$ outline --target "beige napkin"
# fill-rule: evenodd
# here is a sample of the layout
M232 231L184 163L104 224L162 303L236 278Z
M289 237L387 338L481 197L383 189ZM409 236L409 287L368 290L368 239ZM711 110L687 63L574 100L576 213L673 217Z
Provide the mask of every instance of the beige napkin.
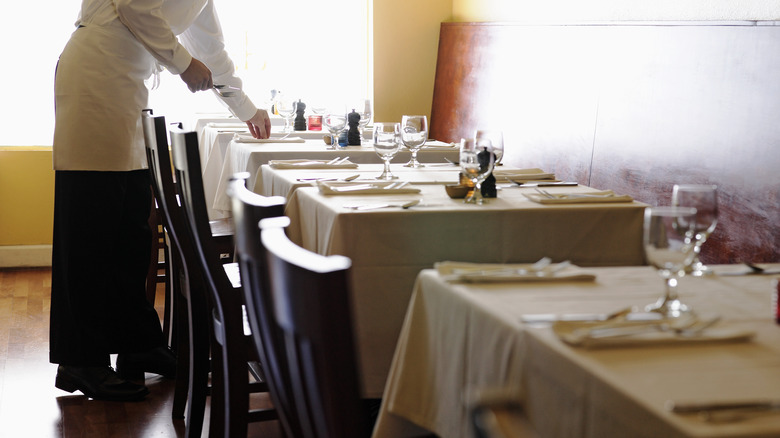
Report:
M554 173L549 173L545 172L541 169L536 168L520 169L516 169L494 168L493 174L497 182L519 181L523 182L543 180L546 181L556 181Z
M459 146L457 143L448 143L436 140L431 140L427 140L422 148L424 150L433 151L437 150L448 151L458 150Z
M449 281L478 282L544 282L567 281L595 281L595 275L567 262L557 263L552 263L540 269L534 269L534 264L490 264L444 261L435 264L435 268L442 277Z
M408 187L408 185L396 188L399 183L391 182L370 182L362 183L340 182L330 182L318 181L317 184L322 195L371 195L378 194L382 195L393 194L413 194L420 193L420 189Z
M291 159L287 160L269 160L269 166L276 169L344 169L357 168L358 165L349 161L340 162L337 164L329 164L329 160L318 160L296 159Z
M298 137L276 138L261 139L257 139L251 136L251 134L247 134L235 133L234 136L234 141L246 143L303 143L306 141L302 138Z
M633 198L628 195L616 195L612 190L606 191L589 192L575 193L550 193L554 197L550 198L538 193L523 193L527 198L535 202L543 204L562 204L585 203L604 203L627 202L632 202Z
M563 342L576 347L593 348L645 346L677 344L694 344L724 342L744 342L754 338L755 332L728 326L708 328L697 334L688 336L676 333L672 330L663 330L656 328L664 320L654 321L643 321L639 320L609 323L610 328L617 327L616 335L608 336L589 336L589 331L599 327L604 327L605 322L583 321L557 321L553 323L552 329Z

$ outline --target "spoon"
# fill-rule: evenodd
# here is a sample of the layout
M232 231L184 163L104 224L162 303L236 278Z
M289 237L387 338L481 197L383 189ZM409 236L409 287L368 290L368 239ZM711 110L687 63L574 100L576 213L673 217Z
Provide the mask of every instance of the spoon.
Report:
M219 94L223 97L232 97L236 95L236 91L240 91L240 88L230 86L226 85L214 85L213 88ZM237 90L235 91L228 91L230 90Z

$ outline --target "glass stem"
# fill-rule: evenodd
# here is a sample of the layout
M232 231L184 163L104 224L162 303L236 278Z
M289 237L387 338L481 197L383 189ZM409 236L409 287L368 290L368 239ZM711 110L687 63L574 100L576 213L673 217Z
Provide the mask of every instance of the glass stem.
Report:
M474 185L475 183L473 199L474 197L474 202L478 204L482 203L483 200L481 192L481 184L482 182L478 179L474 181Z
M665 297L665 302L669 302L678 300L678 296L677 287L678 282L677 278L671 277L666 278L665 284L666 286Z

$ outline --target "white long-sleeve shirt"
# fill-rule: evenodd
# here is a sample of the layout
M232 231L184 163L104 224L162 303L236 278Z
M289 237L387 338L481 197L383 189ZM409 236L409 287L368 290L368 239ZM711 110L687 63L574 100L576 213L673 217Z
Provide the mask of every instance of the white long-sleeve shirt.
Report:
M236 76L234 66L225 49L221 28L212 0L82 0L82 9L76 25L84 27L75 31L61 55L56 82L56 122L54 140L54 169L59 170L133 170L147 167L139 112L147 106L148 92L143 81L154 72L155 61L175 74L180 74L188 67L193 57L202 61L212 72L214 83L242 87L241 79ZM257 108L242 91L232 96L220 98L237 118L246 121L255 115Z

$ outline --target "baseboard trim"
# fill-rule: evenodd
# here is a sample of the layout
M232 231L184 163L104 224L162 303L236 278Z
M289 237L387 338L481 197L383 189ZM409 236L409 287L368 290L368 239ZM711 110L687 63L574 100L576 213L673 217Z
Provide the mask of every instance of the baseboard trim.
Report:
M0 246L0 268L33 267L51 267L52 245L18 245L16 246Z

